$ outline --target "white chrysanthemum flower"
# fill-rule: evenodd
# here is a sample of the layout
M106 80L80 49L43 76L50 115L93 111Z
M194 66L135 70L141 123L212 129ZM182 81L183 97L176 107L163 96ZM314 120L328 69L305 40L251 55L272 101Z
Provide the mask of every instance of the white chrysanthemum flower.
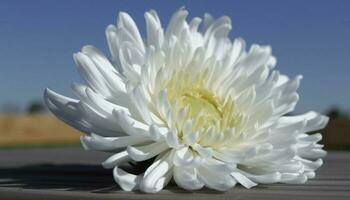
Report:
M78 100L59 95L48 89L45 92L45 101L52 112L68 124L86 133L81 139L83 146L87 149L116 153L103 163L104 168L114 168L113 174L116 182L126 191L137 189L146 192L158 192L173 178L177 185L188 190L196 190L205 186L212 189L224 191L234 187L237 182L248 188L260 183L305 183L307 179L315 177L315 170L322 165L322 158L326 153L318 142L323 137L318 133L310 135L305 133L321 129L327 124L328 118L315 112L310 112L296 116L286 116L295 106L299 98L297 92L301 76L291 79L273 70L277 60L271 55L271 47L254 45L246 52L244 39L229 40L228 35L231 29L231 20L226 16L216 19L206 13L200 28L201 18L193 18L188 24L186 20L188 13L185 9L179 9L171 18L167 28L163 29L156 12L152 10L145 13L147 38L143 40L136 25L129 15L123 12L119 14L117 25L109 25L106 30L107 40L112 56L111 62L99 51L91 46L86 46L74 56L79 72L86 81L86 85L74 84L72 88ZM129 162L150 160L155 159L144 173L137 175L131 174L122 169L122 165Z

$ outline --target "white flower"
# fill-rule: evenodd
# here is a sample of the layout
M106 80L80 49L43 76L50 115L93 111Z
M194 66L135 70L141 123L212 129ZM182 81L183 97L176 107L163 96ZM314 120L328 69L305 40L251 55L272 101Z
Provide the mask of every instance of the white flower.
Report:
M326 153L318 143L322 137L320 133L310 135L305 133L321 129L327 124L328 118L315 112L310 112L295 116L285 116L293 110L299 98L296 91L302 77L298 76L292 79L273 70L277 60L271 55L271 48L267 46L252 45L247 52L244 40L239 38L232 41L228 38L231 27L231 20L226 16L216 19L206 13L201 27L201 18L193 18L188 24L186 20L188 11L181 9L173 14L167 28L163 29L156 12L152 10L145 13L147 38L143 40L135 23L129 15L123 12L119 14L117 25L109 25L106 30L107 40L112 57L111 61L93 46L86 46L74 56L79 71L87 85L73 84L72 88L78 100L72 99L58 94L48 89L45 92L45 101L52 112L68 124L86 133L81 139L83 146L87 149L116 153L103 163L104 168L114 168L113 174L116 182L125 190L139 189L144 192L158 192L173 178L177 185L187 190L196 190L205 186L212 189L223 191L230 189L239 183L248 188L260 183L305 183L307 179L315 177L315 170L322 165L322 158ZM124 163L148 160L155 159L143 174L135 175L131 174L120 168Z

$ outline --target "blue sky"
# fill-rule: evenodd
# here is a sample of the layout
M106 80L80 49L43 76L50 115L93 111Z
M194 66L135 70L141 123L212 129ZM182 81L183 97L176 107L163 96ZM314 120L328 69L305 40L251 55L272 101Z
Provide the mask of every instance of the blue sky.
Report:
M184 5L190 12L190 17L201 16L207 11L215 16L227 15L231 17L233 24L232 37L242 37L249 43L268 44L272 46L274 54L278 60L277 69L286 74L292 76L299 74L305 75L300 90L301 99L297 107L297 112L302 112L310 110L324 111L330 106L336 105L350 111L349 75L350 71L350 1L335 0L331 1L312 0L274 1L270 0L260 1L256 0L224 1L217 0L209 1L196 0L188 1L131 1L45 0L22 1L18 0L1 0L0 8L0 105L9 102L15 103L24 107L29 101L42 98L42 93L45 87L49 87L61 93L71 95L70 86L73 81L81 80L77 72L71 55L84 45L89 44L96 46L108 54L104 31L107 25L115 22L118 11L127 11L139 25L139 29L144 33L144 12L152 8L156 10L161 18L163 25L167 23L172 12Z

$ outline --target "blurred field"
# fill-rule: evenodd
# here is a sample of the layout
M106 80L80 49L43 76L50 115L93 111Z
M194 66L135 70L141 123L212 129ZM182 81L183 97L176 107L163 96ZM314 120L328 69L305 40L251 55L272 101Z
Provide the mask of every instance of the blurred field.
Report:
M53 116L51 115L21 115L19 116L0 116L0 148L13 147L51 146L64 145L79 145L79 138L81 134L80 132L70 127ZM350 119L335 119L330 121L327 127L321 131L324 137L321 143L324 144L326 149L339 149L343 150L346 149L350 150Z
M38 146L67 145L74 144L79 144L80 132L70 127L59 120L53 116L49 115L22 115L20 116L0 116L0 147L15 147Z

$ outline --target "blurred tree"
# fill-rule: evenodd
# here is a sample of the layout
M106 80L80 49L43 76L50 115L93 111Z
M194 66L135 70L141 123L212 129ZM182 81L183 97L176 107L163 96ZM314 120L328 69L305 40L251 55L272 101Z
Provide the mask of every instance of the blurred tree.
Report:
M34 101L30 103L27 109L27 113L30 114L36 114L44 112L46 110L43 104L39 101Z
M337 107L333 107L329 109L326 113L326 115L332 119L347 119L348 117L346 113L342 111Z

